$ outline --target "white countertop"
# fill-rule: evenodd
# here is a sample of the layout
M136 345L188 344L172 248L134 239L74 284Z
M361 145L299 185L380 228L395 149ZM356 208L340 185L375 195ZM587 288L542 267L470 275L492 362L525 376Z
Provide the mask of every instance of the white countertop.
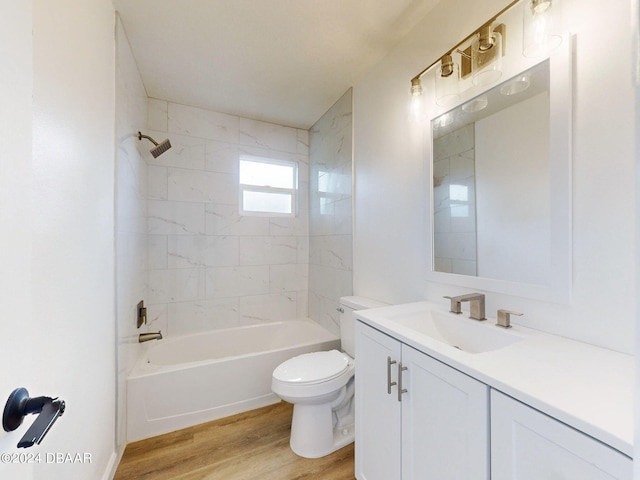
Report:
M607 444L628 456L633 457L633 410L634 357L561 337L514 325L508 332L524 337L521 341L497 350L480 353L466 353L389 319L400 315L415 315L430 309L448 313L448 305L439 305L429 301L356 311L355 316L363 322L444 363ZM487 328L495 328L495 318L480 323Z

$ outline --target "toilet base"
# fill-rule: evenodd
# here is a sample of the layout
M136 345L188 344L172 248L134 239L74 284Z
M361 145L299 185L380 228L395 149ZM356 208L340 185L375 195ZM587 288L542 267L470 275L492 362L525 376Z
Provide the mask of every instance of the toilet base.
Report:
M333 411L330 404L313 405L295 404L292 419L290 446L293 452L299 456L306 458L317 458L325 456L353 442L355 437L355 427L353 423L346 425L334 427Z

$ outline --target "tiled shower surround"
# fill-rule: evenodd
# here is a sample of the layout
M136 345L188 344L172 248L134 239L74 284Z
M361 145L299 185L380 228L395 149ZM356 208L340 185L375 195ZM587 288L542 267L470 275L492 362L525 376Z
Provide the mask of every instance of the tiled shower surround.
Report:
M475 144L474 125L470 124L459 129L436 138L433 143L434 209L434 251L435 271L453 273L476 276L477 271L476 218L475 191Z
M146 274L147 270L146 251L146 189L147 165L140 153L144 148L137 139L136 132L145 124L147 115L147 96L122 24L118 17L117 26L116 85L117 113L116 124L117 146L116 175L116 256L117 344L117 408L116 440L118 448L124 448L126 441L126 379L141 351L136 339L142 330L137 330L135 322L136 304L146 296Z
M316 123L310 130L310 222L309 227L310 239L309 316L335 333L339 333L339 314L336 307L339 297L352 294L352 117L352 90L349 89Z
M351 90L312 127L314 151L309 155L309 131L271 124L148 98L122 25L118 20L117 37L117 141L116 219L118 372L117 445L122 450L126 442L126 379L144 347L137 342L140 332L162 330L164 337L276 320L310 317L335 333L339 332L337 308L339 296L351 294ZM241 153L298 162L299 172L298 212L295 218L238 216L238 164ZM160 141L170 137L173 147L155 160L149 153L152 143L136 139L138 129ZM144 298L148 311L148 324L136 329L136 304ZM309 163L313 171L313 192L309 192Z
M309 161L308 131L282 126L158 100L150 99L148 106L148 133L158 141L169 137L173 147L155 160L148 154L147 214L148 250L148 316L153 325L172 336L200 331L307 316L309 239L308 235ZM298 215L294 218L238 215L238 161L241 154L297 162L299 174Z

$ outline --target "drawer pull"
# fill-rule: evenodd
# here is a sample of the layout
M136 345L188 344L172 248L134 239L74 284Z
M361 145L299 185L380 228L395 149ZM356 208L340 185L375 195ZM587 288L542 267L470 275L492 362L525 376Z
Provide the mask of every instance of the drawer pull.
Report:
M391 367L392 365L397 363L394 359L393 361L389 355L387 358L387 393L391 395L391 387L397 384L396 382L392 382L391 379Z
M402 388L402 372L408 370L408 367L402 365L401 361L399 364L398 362L398 401L401 402L402 400L402 395L403 393L407 393L408 390Z

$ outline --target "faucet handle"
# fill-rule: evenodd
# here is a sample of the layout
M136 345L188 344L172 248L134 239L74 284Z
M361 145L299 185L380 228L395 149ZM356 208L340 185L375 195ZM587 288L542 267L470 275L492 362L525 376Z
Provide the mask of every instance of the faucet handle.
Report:
M511 328L510 319L510 315L522 316L524 313L512 311L504 309L499 309L497 312L497 321L496 326L504 328Z
M442 297L450 300L450 311L451 313L460 314L462 313L461 306L461 302L459 298L460 297L444 296Z

